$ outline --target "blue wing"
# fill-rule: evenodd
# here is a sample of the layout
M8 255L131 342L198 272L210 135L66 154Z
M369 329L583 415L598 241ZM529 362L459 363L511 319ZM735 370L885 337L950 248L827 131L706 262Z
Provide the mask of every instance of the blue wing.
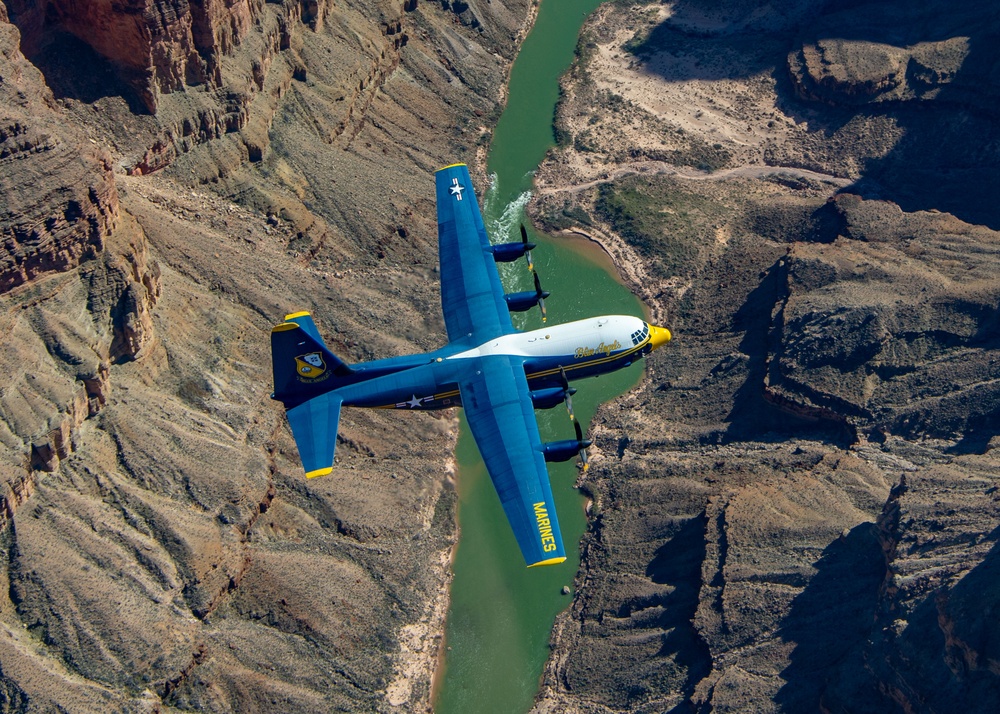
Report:
M460 340L471 336L476 341L483 341L515 331L504 296L504 292L467 167L462 163L439 169L436 174L436 184L442 305L449 341Z
M463 407L471 430L528 567L563 562L566 558L540 438L522 362L517 356L493 355L477 359L467 377L459 382Z

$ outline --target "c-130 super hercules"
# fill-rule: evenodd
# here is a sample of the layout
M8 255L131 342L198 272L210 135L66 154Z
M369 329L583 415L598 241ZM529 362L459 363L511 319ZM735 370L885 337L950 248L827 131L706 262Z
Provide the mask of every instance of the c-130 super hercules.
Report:
M431 353L391 358L348 366L327 349L309 312L293 313L271 331L275 398L283 403L308 478L331 474L341 406L408 409L439 409L461 405L528 567L563 563L565 555L545 461L566 461L579 454L586 467L586 442L576 421L576 440L542 443L533 410L566 403L572 417L570 380L607 373L625 367L670 340L670 331L629 316L600 316L522 333L513 327L510 312L544 307L545 294L535 274L535 291L504 294L496 264L526 257L531 268L531 247L522 228L522 242L490 245L466 165L456 164L436 171L442 307L450 343Z

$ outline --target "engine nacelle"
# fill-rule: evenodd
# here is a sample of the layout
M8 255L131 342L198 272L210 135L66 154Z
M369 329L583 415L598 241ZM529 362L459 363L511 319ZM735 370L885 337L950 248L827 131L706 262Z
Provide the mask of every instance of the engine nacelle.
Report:
M548 297L550 293L546 291L524 291L526 292L511 293L504 296L510 312L524 312L536 306L540 300Z
M565 402L567 393L571 395L576 393L576 389L569 389L568 391L560 387L533 390L530 395L535 409L549 409Z
M562 441L544 443L542 446L542 451L546 462L562 462L567 461L577 456L581 450L590 446L593 442L589 440L577 441L579 440L566 440Z
M491 249L496 262L512 262L523 256L526 252L535 248L536 244L532 243L518 242L493 245Z

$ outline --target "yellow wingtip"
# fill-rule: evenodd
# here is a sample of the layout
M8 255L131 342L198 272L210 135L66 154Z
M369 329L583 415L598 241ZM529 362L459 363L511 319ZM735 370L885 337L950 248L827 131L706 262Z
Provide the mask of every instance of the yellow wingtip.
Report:
M438 172L451 168L458 167L464 167L467 165L463 163L456 163L454 164L448 165L436 170L435 173Z
M531 568L540 566L553 565L560 564L566 560L566 556L562 557L553 558L541 561L529 565L526 567Z
M291 330L300 328L299 324L292 322L284 322L277 325L272 328L271 332L279 332Z
M314 478L325 476L330 474L333 470L332 466L328 467L314 470L306 473L306 477L309 479Z
M311 314L307 311L300 311L294 313L288 314L283 318L287 322L299 317L308 316Z

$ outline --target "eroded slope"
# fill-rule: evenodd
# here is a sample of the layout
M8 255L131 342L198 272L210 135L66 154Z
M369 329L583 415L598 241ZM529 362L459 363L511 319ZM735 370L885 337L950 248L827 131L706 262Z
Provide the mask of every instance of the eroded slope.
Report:
M595 498L573 610L559 621L538 711L901 711L992 710L998 706L996 628L983 614L995 611L997 549L998 313L995 115L992 104L996 14L973 4L819 3L692 2L607 5L589 23L558 114L562 145L541 169L533 211L541 223L591 237L604 244L676 339L652 357L645 387L605 410L594 426L598 452L583 485Z
M307 2L222 2L39 3L12 1L0 7L0 167L5 383L0 390L4 520L0 652L4 698L15 712L60 707L75 711L312 711L422 708L428 700L454 528L448 467L456 427L450 415L343 414L336 477L306 483L280 408L270 400L268 329L289 310L312 309L331 348L350 361L428 349L444 340L438 303L432 170L457 160L473 164L499 103L514 42L529 18L529 3Z

